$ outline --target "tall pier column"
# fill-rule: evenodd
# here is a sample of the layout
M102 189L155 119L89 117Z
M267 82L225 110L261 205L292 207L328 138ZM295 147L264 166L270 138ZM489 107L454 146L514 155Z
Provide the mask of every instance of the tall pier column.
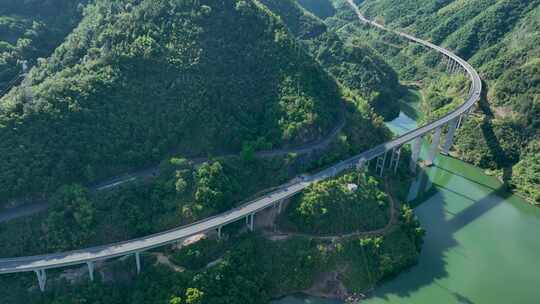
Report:
M94 281L94 273L95 265L93 261L89 261L88 263L87 261L87 264L89 272L89 276L91 281Z
M460 115L458 120L457 127L455 128L459 129L461 126L463 119L463 115Z
M364 170L364 169L366 162L364 160L360 160L356 165L357 172L358 170L359 172L363 170Z
M219 239L221 239L222 233L222 226L219 226L217 230L218 238Z
M135 255L136 260L137 274L140 274L141 270L141 269L140 252L136 252Z
M441 134L442 130L441 127L440 127L436 129L432 139L432 142L427 161L427 165L429 166L433 165L434 160L438 152L440 141Z
M417 137L414 141L412 145L412 152L410 164L410 171L414 173L416 172L417 163L419 159L421 148L422 141L422 137Z
M392 154L389 167L391 169L393 169L394 173L396 173L398 169L401 152L401 147L397 147L399 148L395 148L392 150Z
M250 231L254 231L254 213L251 214L246 217L246 223L248 227L248 228Z
M46 274L45 269L37 269L39 270L35 270L36 275L37 275L40 291L44 292L45 291L46 279Z
M448 155L454 141L454 137L455 133L459 120L458 118L457 118L449 122L448 129L448 134L447 132L445 143L442 152L443 154Z
M460 72L461 68L461 65L459 63L455 62L454 70L453 74L454 72L455 74Z
M380 176L378 177L383 177L386 160L387 152L384 152L384 154L377 157L376 169L376 173Z

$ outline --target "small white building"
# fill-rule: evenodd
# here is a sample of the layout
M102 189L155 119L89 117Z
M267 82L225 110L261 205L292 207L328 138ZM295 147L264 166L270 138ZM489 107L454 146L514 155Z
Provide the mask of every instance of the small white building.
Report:
M357 185L353 183L349 183L348 185L347 183L347 189L351 192L356 192L358 189L358 185Z

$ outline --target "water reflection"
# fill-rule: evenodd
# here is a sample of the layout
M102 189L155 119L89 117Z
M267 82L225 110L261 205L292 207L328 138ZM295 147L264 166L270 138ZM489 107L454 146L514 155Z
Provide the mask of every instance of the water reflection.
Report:
M414 203L414 201L422 197L424 194L429 193L432 188L432 183L430 178L425 170L421 170L421 171L417 176L411 183L408 194L407 199L407 203Z

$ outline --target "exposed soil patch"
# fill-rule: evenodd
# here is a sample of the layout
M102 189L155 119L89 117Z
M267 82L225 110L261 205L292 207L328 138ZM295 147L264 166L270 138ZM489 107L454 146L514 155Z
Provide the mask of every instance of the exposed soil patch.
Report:
M162 253L156 252L158 253L152 253L156 258L156 265L164 265L176 272L184 272L185 270L184 268L177 265L170 261L169 257L165 255Z

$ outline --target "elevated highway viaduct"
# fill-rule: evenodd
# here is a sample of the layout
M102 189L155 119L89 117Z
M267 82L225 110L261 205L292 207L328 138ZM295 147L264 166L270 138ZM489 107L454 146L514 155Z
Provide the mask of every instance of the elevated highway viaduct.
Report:
M347 169L360 168L372 160L376 160L375 170L381 177L385 169L396 170L400 160L401 148L407 144L412 144L411 170L415 170L419 157L421 145L421 139L425 136L433 134L431 147L426 161L431 164L439 151L441 144L441 136L443 127L447 126L446 138L442 144L442 152L447 153L452 145L456 128L460 126L461 121L471 110L480 97L482 85L479 75L471 65L450 51L429 42L395 30L389 29L382 25L364 18L352 0L347 0L357 15L360 21L385 31L390 31L411 42L420 44L441 54L447 59L447 70L451 72L463 71L468 74L471 82L469 94L465 102L454 110L438 120L413 130L396 138L334 165L318 173L297 179L297 181L282 185L273 192L228 211L185 226L123 242L59 253L13 258L0 259L0 274L34 271L37 276L40 289L44 291L46 282L46 270L76 265L87 265L92 281L95 262L123 256L134 255L136 259L137 272L141 272L140 254L144 251L174 243L197 234L217 229L219 235L223 226L233 222L245 219L249 229L253 229L253 223L255 214L263 209L280 206L284 200L297 194L312 184L334 176Z

